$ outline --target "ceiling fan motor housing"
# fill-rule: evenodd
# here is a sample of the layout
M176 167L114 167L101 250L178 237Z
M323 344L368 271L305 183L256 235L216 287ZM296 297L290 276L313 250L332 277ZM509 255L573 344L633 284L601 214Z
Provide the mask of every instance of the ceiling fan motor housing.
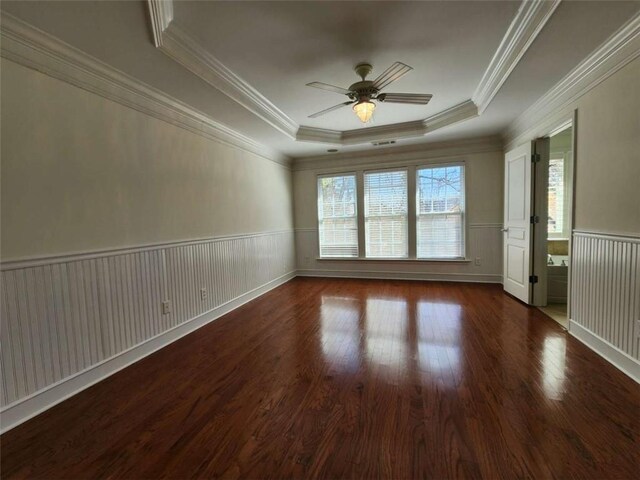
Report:
M378 90L372 86L374 82L370 81L364 80L363 81L357 82L351 85L348 89L352 92L349 96L355 100L359 100L364 98L368 99L377 96Z
M368 100L375 97L379 90L373 88L373 82L364 79L371 73L373 66L368 63L358 63L354 69L357 75L361 77L362 81L352 84L348 89L353 93L348 96L354 100Z

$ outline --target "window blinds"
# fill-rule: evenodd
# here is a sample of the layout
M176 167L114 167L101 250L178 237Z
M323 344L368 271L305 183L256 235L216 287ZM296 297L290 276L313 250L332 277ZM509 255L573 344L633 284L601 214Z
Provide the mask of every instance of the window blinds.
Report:
M397 171L371 172L364 174L365 238L366 258L402 258L407 257L408 251L407 216L408 212L407 203L407 170Z
M564 224L564 196L565 188L564 175L565 171L563 158L558 158L549 160L548 202L548 233L550 238L554 238L563 237L565 233Z
M464 165L449 165L445 166L418 169L416 173L417 181L417 258L461 258L465 257L464 248Z
M356 179L355 175L343 175L331 177L318 177L318 208L320 257L358 257L358 252Z

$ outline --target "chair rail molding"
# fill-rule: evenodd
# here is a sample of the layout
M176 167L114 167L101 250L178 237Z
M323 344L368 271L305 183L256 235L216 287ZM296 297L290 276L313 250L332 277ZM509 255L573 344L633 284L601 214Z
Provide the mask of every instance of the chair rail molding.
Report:
M290 158L265 146L222 124L182 102L124 73L47 33L9 14L2 12L1 17L1 56L14 62L68 83L145 114L209 139L237 147L287 167L290 167Z
M640 13L638 13L625 24L599 47L580 63L559 82L541 97L515 120L509 128L505 131L504 136L506 147L511 148L522 142L537 135L536 131L548 122L548 116L567 107L572 103L632 61L640 56Z
M515 17L509 27L473 95L472 99L478 107L479 115L486 109L535 39L557 8L561 0L534 0L530 1L523 1Z
M294 231L287 230L182 241L162 244L3 262L0 277L1 367L3 387L0 391L0 430L5 431L262 294L295 276Z

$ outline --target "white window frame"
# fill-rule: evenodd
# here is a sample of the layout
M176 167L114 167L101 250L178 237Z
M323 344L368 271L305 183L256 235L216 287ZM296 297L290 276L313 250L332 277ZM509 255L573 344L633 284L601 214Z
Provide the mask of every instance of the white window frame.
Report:
M316 176L316 206L315 206L317 222L318 259L324 259L351 260L359 258L361 253L360 242L360 225L359 204L360 190L357 172L349 171L351 172L341 172L322 174ZM348 177L352 175L355 179L355 209L356 231L356 236L357 240L356 245L356 256L321 256L321 229L320 224L321 220L319 216L318 208L319 190L319 183L322 178Z
M323 261L333 261L398 262L469 263L468 246L468 233L469 229L466 200L468 196L468 169L465 160L449 161L439 161L435 159L430 163L417 163L402 164L373 169L361 168L345 171L327 171L316 174L316 217L318 212L318 180L323 177L356 176L356 219L358 244L357 249L358 257L320 257L320 227L319 218L317 218L317 253L316 260ZM429 258L417 258L417 170L424 168L436 168L460 164L464 169L464 185L465 207L463 214L463 257ZM402 171L407 171L407 239L408 245L406 257L366 257L365 219L364 196L364 174L388 171Z
M410 225L412 220L412 216L410 210L409 189L410 191L410 167L403 166L405 167L389 167L380 169L368 170L364 170L362 173L362 193L363 205L362 214L364 229L363 233L364 247L364 258L371 260L401 260L410 258L410 234L411 230ZM406 256L390 257L369 256L366 246L367 220L365 202L365 176L369 174L383 173L402 172L404 171L406 175L406 190L407 194L406 199L407 204L406 223L406 230L405 234L406 240Z
M465 260L468 258L467 245L468 220L467 209L467 170L465 161L459 161L457 162L435 163L424 164L416 165L414 173L415 195L414 201L415 207L414 223L416 227L415 236L415 242L416 246L415 257L417 260L428 261ZM462 177L463 209L461 213L461 226L462 246L461 251L462 255L458 257L418 257L418 236L417 228L419 216L419 206L418 171L424 169L444 168L455 166L462 167L463 173Z
M570 235L569 220L571 213L569 205L569 197L571 194L569 182L567 180L571 174L570 168L571 166L571 162L570 153L565 151L550 152L549 161L554 160L562 159L563 163L563 227L561 232L549 233L547 227L547 239L555 241L564 240L569 240ZM547 203L548 201L548 191L547 193Z

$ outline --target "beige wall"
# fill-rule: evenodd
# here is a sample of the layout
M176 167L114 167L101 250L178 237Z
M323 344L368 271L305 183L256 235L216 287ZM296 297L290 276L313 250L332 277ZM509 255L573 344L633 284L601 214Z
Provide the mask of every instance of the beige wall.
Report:
M513 136L508 148L547 134L560 122L577 110L577 125L576 132L577 146L575 154L575 220L574 229L604 233L640 236L640 191L638 187L640 176L640 87L640 58L637 58L569 105L551 113L544 119L534 124L524 124Z
M210 140L4 59L2 63L2 220L2 260L99 250L181 240L292 229L291 173L288 168L236 147Z
M575 106L578 110L575 225L575 229L640 235L640 58L638 58L581 98Z
M387 155L372 154L371 158L325 157L326 163L321 160L298 163L294 168L294 194L297 264L300 273L312 275L363 276L476 281L501 281L502 237L500 229L502 223L503 161L502 147L499 143L493 148L484 144L475 152L463 142L454 142L448 146L436 148L427 144L422 152L403 153L399 150L390 149ZM469 262L385 260L318 260L316 189L317 176L321 174L440 163L460 161L465 163L467 223L467 254ZM475 258L480 258L480 265L475 264Z

